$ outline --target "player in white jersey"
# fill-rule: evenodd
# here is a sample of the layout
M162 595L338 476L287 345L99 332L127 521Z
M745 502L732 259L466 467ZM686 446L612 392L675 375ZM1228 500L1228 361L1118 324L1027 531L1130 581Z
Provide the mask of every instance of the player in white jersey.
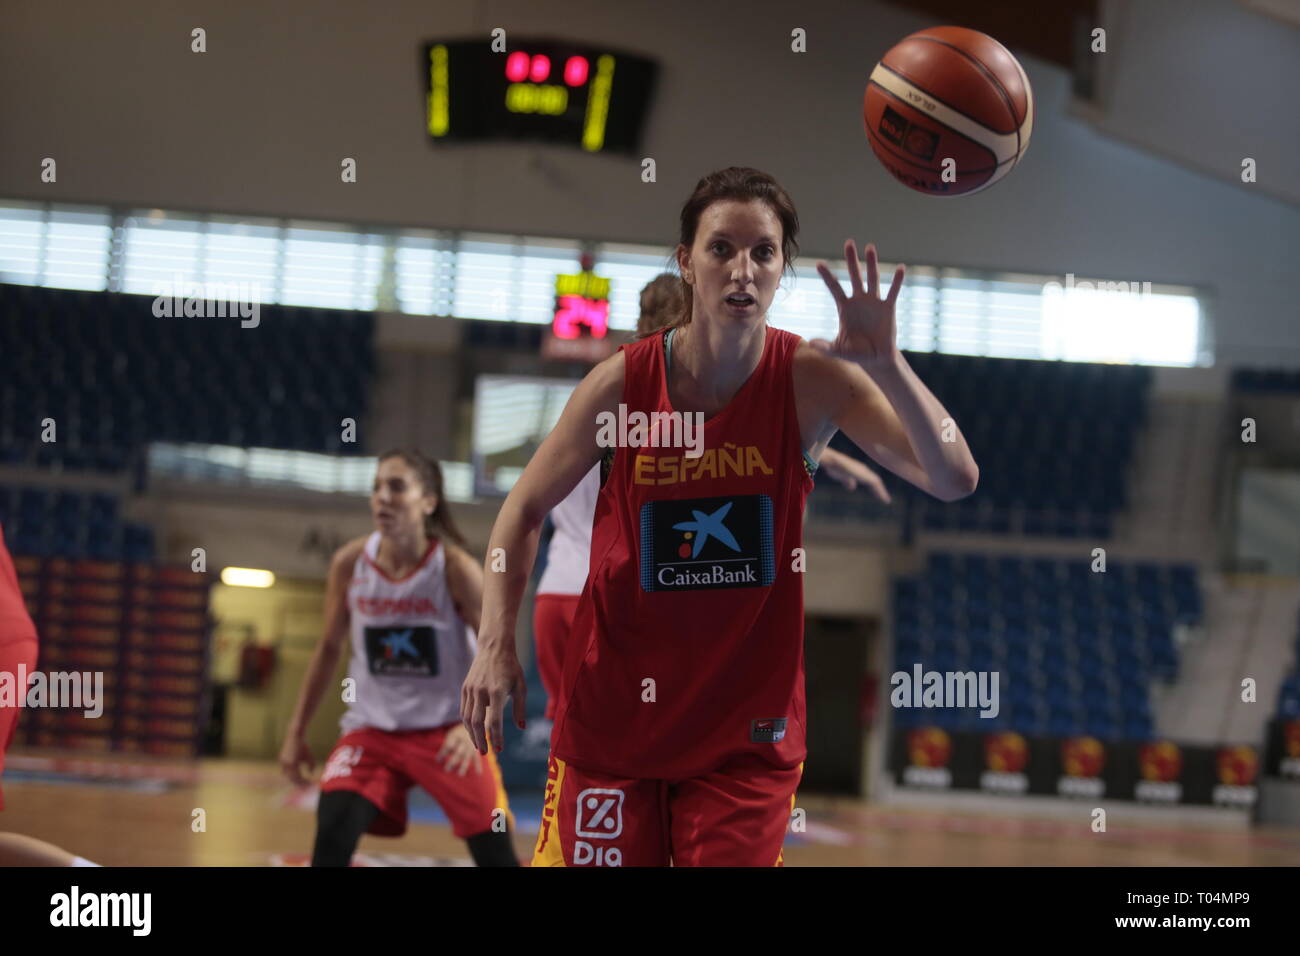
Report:
M349 680L343 691L349 707L341 721L343 735L324 765L312 866L347 866L363 833L399 837L407 828L407 791L418 784L438 801L479 866L518 866L509 831L513 823L495 756L478 754L459 717L459 692L473 658L481 605L482 568L468 552L450 516L439 465L415 451L403 448L381 455L370 502L376 530L338 549L330 567L326 599L326 628L307 673L279 760L292 781L305 786L302 765L314 766L305 741L305 729L333 675L345 644L350 645Z
M553 720L564 666L564 652L580 598L586 582L590 560L590 546L595 507L603 483L602 470L607 460L594 467L550 514L554 530L546 555L546 566L539 582L534 603L534 635L539 673L547 696L545 719ZM671 323L684 308L680 277L665 272L646 285L641 292L637 337L644 337ZM886 504L891 500L880 476L862 461L826 447L817 467L852 490L862 483Z

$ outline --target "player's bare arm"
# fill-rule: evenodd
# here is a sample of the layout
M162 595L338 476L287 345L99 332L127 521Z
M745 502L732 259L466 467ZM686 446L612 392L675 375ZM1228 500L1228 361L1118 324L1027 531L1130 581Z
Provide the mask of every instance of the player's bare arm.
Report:
M481 754L487 752L487 734L500 749L504 702L513 698L516 725L523 728L526 690L515 646L515 628L522 597L535 559L541 527L547 513L562 501L599 460L603 452L597 441L599 413L616 409L623 392L624 360L621 351L598 365L575 389L558 422L539 447L499 511L489 542L485 566L481 627L476 657L462 691L462 717Z
M449 590L456 612L476 634L480 628L483 588L483 568L468 551L452 542L444 540L443 545L446 550L446 572Z
M319 705L326 684L334 672L348 635L349 615L347 602L349 581L354 567L363 550L367 538L359 537L344 544L333 555L328 573L325 603L325 627L304 677L295 710L287 729L280 756L281 769L299 787L308 783L301 769L305 764L310 770L315 764L305 741L306 728Z

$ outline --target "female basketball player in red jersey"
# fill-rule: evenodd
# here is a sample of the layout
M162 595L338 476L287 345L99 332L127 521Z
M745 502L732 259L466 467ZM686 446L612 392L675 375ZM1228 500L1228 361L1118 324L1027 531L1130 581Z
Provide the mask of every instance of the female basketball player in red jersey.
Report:
M766 311L796 251L797 214L786 192L766 173L734 167L704 177L682 210L677 260L688 288L685 313L673 327L623 348L587 375L505 502L493 530L488 550L505 549L506 572L487 574L478 654L462 689L461 714L480 751L500 745L504 703L511 697L521 727L525 689L513 642L516 618L544 516L602 457L609 460L594 519L591 565L565 667L535 865L777 865L805 754L801 535L804 500L812 484L804 458L817 459L835 427L882 465L941 500L954 501L974 491L979 471L948 413L908 366L896 344L894 308L904 274L900 266L887 299L879 295L876 250L868 245L865 288L854 242L844 245L852 289L847 296L824 262L817 267L838 306L839 334L820 349L766 323ZM704 417L702 447L668 447L631 431L623 448L604 449L609 414L697 413Z
M0 529L0 678L19 694L27 694L27 686L17 687L19 674L33 674L37 667L38 637L36 629L27 611L14 566ZM51 867L80 866L92 867L97 865L51 844L20 834L0 833L0 866L47 866ZM21 712L21 703L6 696L0 700L0 775L3 771L5 753L13 738ZM3 792L0 790L0 811L4 808Z
M552 721L558 701L565 650L588 573L593 518L600 487L600 467L595 466L550 514L554 530L547 549L546 566L539 582L534 603L534 637L539 673L547 697L544 718ZM681 315L683 303L680 276L666 272L647 283L640 294L640 313L635 331L640 339L651 335ZM826 447L817 468L853 490L860 482L887 504L891 499L879 475L858 460Z
M324 764L312 866L347 866L363 832L398 837L407 827L407 793L414 784L423 787L439 802L479 866L518 866L508 829L509 809L494 755L479 755L458 717L458 691L472 661L482 593L482 574L451 519L438 464L411 450L394 450L380 457L370 502L376 530L339 548L331 562L326 597L326 628L307 673L279 760L292 781L304 785L301 764L313 766L304 731L334 674L343 646L351 644L349 707L341 722L344 734Z

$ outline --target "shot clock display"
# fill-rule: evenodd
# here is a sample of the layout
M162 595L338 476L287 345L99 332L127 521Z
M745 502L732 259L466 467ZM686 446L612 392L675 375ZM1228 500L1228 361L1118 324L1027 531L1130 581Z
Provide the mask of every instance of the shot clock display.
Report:
M508 51L494 53L489 40L435 41L425 45L422 66L426 91L426 124L434 143L503 140L551 142L590 151L636 155L658 67L649 59L601 47L551 40L511 38Z

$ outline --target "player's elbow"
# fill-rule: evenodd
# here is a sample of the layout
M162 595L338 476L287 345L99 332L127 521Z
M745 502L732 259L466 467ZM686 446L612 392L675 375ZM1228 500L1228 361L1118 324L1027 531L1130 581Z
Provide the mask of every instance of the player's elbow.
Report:
M542 495L530 483L521 478L507 496L498 512L490 534L489 547L505 547L508 551L523 544L529 536L540 531L552 506L548 507Z
M526 491L517 483L498 513L497 525L501 525L519 536L524 537L540 528L544 522L551 509L546 506L540 495Z
M979 479L979 468L972 462L969 468L960 473L942 488L936 489L936 497L945 502L954 502L967 497L974 493L977 488Z
M349 635L348 627L341 625L327 627L319 643L318 653L330 661L336 662L344 647Z

